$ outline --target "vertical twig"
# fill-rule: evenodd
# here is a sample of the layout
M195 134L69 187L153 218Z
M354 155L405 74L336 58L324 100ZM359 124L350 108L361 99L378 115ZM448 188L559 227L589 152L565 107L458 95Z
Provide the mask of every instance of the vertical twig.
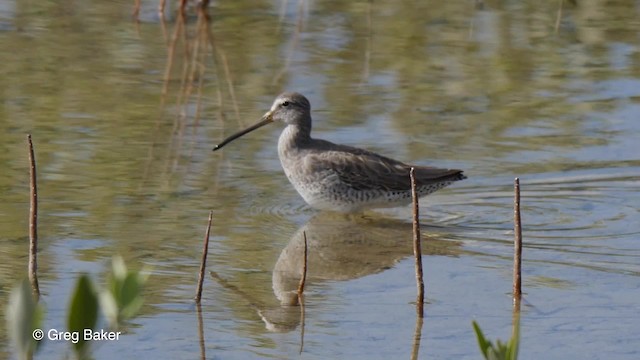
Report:
M29 149L30 175L30 196L29 231L30 246L29 247L29 261L28 268L29 278L36 301L40 296L40 292L37 274L37 245L38 241L37 230L38 205L37 194L36 165L31 134L28 134L27 137Z
M196 294L195 299L196 303L200 303L202 292L203 283L208 251L210 232L212 220L213 211L210 211L208 220L208 224L205 236L200 269Z
M423 307L424 299L424 287L422 263L422 256L420 236L419 211L418 197L417 194L415 176L415 169L412 167L410 171L411 187L411 192L413 203L413 246L415 261L415 267L417 287L417 300L416 307L417 313L420 318L424 317L424 311Z
M520 187L519 178L515 178L514 187L514 238L514 254L513 287L513 296L514 304L518 303L519 304L521 296L521 267L522 245L522 231L521 226L520 203Z

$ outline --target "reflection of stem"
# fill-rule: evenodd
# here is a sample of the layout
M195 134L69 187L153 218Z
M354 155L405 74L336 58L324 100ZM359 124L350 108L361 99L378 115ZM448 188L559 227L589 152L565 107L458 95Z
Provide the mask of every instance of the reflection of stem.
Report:
M363 74L363 82L367 82L369 78L370 68L370 61L372 37L372 6L373 0L369 0L367 4L367 32L365 53L364 64L363 69L364 67Z
M206 56L206 43L204 43L204 31L207 27L201 26L198 30L198 37L203 43L205 50L202 54L201 59L199 62L194 61L194 69L196 65L199 71L198 75L197 98L197 102L194 123L193 135L195 136L196 131L199 124L201 109L201 104L204 75L206 68L205 64ZM204 16L204 21L208 21L205 11L201 9L199 13L203 18Z
M303 260L303 264L302 275L299 284L297 292L297 297L300 308L301 337L299 353L301 354L303 350L304 342L305 316L304 297L304 293L303 295L306 280L307 272L308 246L307 238L305 230L303 231L304 245Z
M28 275L36 301L40 298L40 292L37 274L37 246L38 242L37 229L38 203L37 188L36 165L31 134L27 136L28 143L30 170L30 196L29 229L29 235L30 243L29 250Z
M177 165L179 155L179 151L182 145L182 140L187 117L186 110L184 105L186 102L185 98L187 91L188 84L187 83L192 51L185 25L183 33L184 57L181 76L180 85L176 101L176 108L179 109L173 122L173 126L171 132L171 139L167 148L165 168L163 174L166 174L174 171ZM180 17L185 18L184 14L180 13ZM175 158L172 162L172 154L174 154ZM175 134L177 137L177 142L174 136Z
M300 321L301 325L300 342L299 355L303 352L304 343L305 323L305 312L304 299L303 295L299 295L299 299L298 299L300 306Z
M225 76L227 80L228 89L232 100L232 103L238 122L241 122L240 118L239 109L236 98L235 93L233 81L229 67L227 59L226 54L223 49L218 47L211 29L209 21L205 21L206 29L210 45L214 53L218 55L222 63Z
M195 53L193 57L189 82L190 86L189 93L192 93L193 81L196 71L198 71L196 106L194 117L194 121L191 134L191 139L188 158L191 159L192 157L196 142L195 138L199 127L202 105L202 96L204 80L205 67L208 46L205 41L206 35L203 21L209 21L206 12L206 6L202 2L198 10L198 20L196 30L196 40ZM186 173L188 173L190 167L193 162L189 161L187 165ZM204 51L197 51L201 48L204 48Z
M159 7L158 6L159 17L160 15L163 19L164 17L164 12L165 8L166 0L160 0Z
M132 15L133 17L136 21L137 23L139 20L139 15L141 4L141 0L135 0L134 6L134 10Z
M180 6L179 4L180 12L180 13L184 15L185 14L186 6L188 1L186 0L180 0Z
M418 197L417 195L415 175L415 170L412 166L410 170L411 187L411 191L413 203L413 249L415 260L415 267L417 287L417 299L416 308L418 317L422 318L424 315L424 287L422 263L422 254L420 236L419 211Z
M185 63L183 77L183 91L179 100L178 107L181 108L179 119L180 126L178 132L176 150L176 155L173 162L172 171L176 170L180 158L177 154L182 147L187 121L189 107L189 103L193 90L193 85L196 72L200 70L199 74L201 75L198 81L200 87L202 84L202 71L200 66L198 66L200 54L202 53L206 55L206 51L200 51L204 36L204 28L203 23L208 20L203 9L199 7L198 12L198 17L196 25L196 37L191 46L185 46L188 55ZM186 37L187 32L185 30L185 44L189 43ZM193 137L197 128L197 122L194 126ZM193 141L192 143L190 153L193 148ZM201 94L201 87L198 92ZM196 106L199 108L199 104Z
M423 322L423 317L417 315L416 319L416 323L414 332L414 336L411 356L411 360L415 360L418 359L419 350L421 341Z
M252 296L236 286L232 284L227 280L223 278L214 271L209 271L210 275L222 286L240 296L247 301L252 308L259 312L260 308L259 302L252 297Z
M168 38L166 22L165 18L163 13L161 13L159 17L162 33L164 41L168 44L169 39Z
M203 327L203 322L202 311L200 302L196 302L196 309L198 320L198 332L199 336L200 356L201 360L205 360L206 358L205 347L205 343Z
M515 235L514 244L514 253L513 286L513 297L514 305L517 301L519 308L519 304L521 296L521 267L522 245L522 232L521 227L520 204L520 187L519 178L515 178L514 187L514 237Z
M164 82L161 94L161 103L160 108L163 109L166 102L166 96L168 92L169 81L174 58L175 51L178 38L180 33L183 28L184 22L184 17L178 14L175 30L172 36L171 41L169 45L167 57L167 64L165 70L163 82Z
M219 55L221 58L228 85L228 89L232 100L232 103L237 120L240 122L240 118L239 109L236 98L235 93L233 81L229 67L227 59L226 54L223 49L219 49Z
M470 18L471 19L469 25L469 39L471 40L473 36L474 32L474 26L475 16L476 11L481 10L484 8L484 1L482 0L475 0L473 10L473 12Z
M276 32L279 33L283 21L285 17L286 11L286 7L288 3L288 0L281 0L280 14L279 15L278 22L278 26Z
M273 79L272 83L277 83L281 79L283 75L288 69L294 52L297 47L303 23L302 19L303 19L304 4L304 0L298 0L298 8L296 26L293 36L291 44L288 50L288 53L283 67L279 73Z
M560 0L559 3L559 7L557 13L557 17L555 25L555 34L557 34L559 29L560 24L562 15L563 1L564 0Z
M306 233L307 232L303 231L304 243L303 264L302 274L297 291L298 296L299 300L302 297L304 290L307 272L307 261L308 255L307 257L308 249Z

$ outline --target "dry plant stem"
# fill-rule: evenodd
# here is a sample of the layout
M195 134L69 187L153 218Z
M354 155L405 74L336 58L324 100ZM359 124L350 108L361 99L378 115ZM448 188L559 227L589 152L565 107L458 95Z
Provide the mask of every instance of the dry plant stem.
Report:
M414 336L411 356L411 360L417 360L418 358L419 350L420 346L422 329L423 325L423 317L418 316L416 319L416 324L414 332Z
M515 194L514 195L514 248L513 293L514 303L519 302L521 297L521 267L522 245L522 231L521 226L520 203L520 189L519 178L515 178L514 189Z
M30 174L30 205L29 228L29 237L30 241L29 252L29 261L28 268L29 278L36 301L40 296L40 292L37 274L37 245L38 241L37 230L38 202L37 196L36 165L31 134L30 133L27 137L29 149Z
M302 297L304 290L306 280L307 270L308 247L306 233L307 232L303 231L304 244L303 263L302 275L299 284L297 292L300 304L302 303L300 298Z
M212 219L213 211L210 211L208 220L208 224L205 236L203 249L200 269L196 294L195 299L196 303L200 303L202 292L203 283L206 264L207 259L208 249Z
M418 197L417 194L415 176L415 169L412 167L410 171L411 185L411 191L413 203L413 246L415 261L415 265L417 288L417 301L416 306L417 314L421 319L424 315L424 287L422 263L422 256L420 236L419 211Z

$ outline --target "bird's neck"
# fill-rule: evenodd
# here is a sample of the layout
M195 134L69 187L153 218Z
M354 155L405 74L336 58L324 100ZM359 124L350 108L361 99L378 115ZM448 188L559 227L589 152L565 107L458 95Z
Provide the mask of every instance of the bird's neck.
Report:
M279 139L278 146L279 150L281 151L285 150L288 151L300 149L302 147L311 139L310 134L311 129L308 127L297 125L287 125L282 132Z

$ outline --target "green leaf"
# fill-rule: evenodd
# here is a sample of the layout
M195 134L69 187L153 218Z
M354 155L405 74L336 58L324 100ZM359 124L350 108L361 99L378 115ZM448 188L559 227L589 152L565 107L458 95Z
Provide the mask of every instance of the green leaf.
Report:
M516 322L513 337L506 343L504 343L500 340L496 340L495 345L484 336L478 324L472 320L472 324L477 337L479 346L485 359L490 360L517 360L519 341L519 319L515 319Z
M126 265L122 257L118 255L119 256L114 256L112 259L112 273L115 278L123 279L126 275L128 270L127 269Z
M481 329L477 323L476 321L472 321L472 325L476 334L477 340L481 351L485 359L488 359L488 350L491 346L491 343L485 337Z
M14 287L11 291L6 309L7 331L16 349L20 359L26 359L30 358L40 345L39 341L34 340L34 330L41 329L42 321L44 317L44 309L42 305L36 302L32 293L30 283L25 279Z
M101 308L104 314L107 321L112 328L117 328L118 320L118 307L115 299L111 291L107 290L102 291L100 295L100 302Z
M149 275L140 271L129 271L121 257L115 256L112 262L112 273L108 281L107 290L101 294L101 300L104 312L111 327L118 328L120 321L128 319L136 315L143 303L142 291L145 283Z
M87 274L83 274L77 279L75 289L72 296L68 316L68 330L72 332L80 332L79 341L73 345L76 352L80 358L86 357L87 352L86 342L84 339L84 329L94 329L97 323L98 309L98 297L95 291L91 280Z
M519 349L520 331L519 318L519 314L517 319L516 317L516 321L514 327L515 327L513 335L508 344L508 346L507 359L512 360L517 360L518 356Z

